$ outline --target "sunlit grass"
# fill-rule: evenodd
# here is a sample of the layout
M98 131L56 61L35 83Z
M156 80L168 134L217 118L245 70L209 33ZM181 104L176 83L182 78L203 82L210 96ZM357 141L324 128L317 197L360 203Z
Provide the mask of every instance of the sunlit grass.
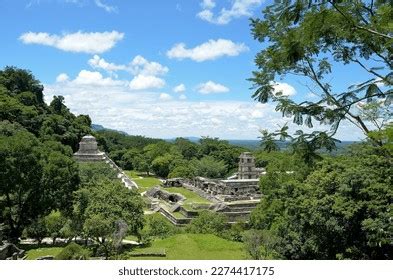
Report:
M129 256L129 259L158 259L181 260L231 260L229 259L238 260L245 259L246 255L243 248L243 243L231 241L221 238L211 234L178 234L167 238L153 241L151 247L135 249L133 252L156 251L166 250L166 257L135 257Z

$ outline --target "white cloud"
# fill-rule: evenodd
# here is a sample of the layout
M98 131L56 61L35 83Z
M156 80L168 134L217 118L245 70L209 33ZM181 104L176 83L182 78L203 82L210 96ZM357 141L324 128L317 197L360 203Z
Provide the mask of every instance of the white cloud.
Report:
M108 5L102 2L102 0L95 0L95 5L96 3L97 7L104 9L106 12L111 13L113 12L116 13L118 12L118 8L117 7Z
M209 136L230 139L256 139L259 135L259 129L266 129L273 131L288 122L291 134L300 127L293 125L291 119L283 118L280 112L275 112L275 105L258 103L251 101L230 101L226 100L216 101L193 101L189 100L169 99L162 93L147 91L133 91L124 82L117 86L112 86L110 82L99 86L92 86L91 83L80 84L72 81L64 83L45 84L45 100L48 104L55 95L63 94L67 105L74 114L89 114L94 123L100 124L106 127L124 131L132 135L144 135L152 137L169 138L180 136ZM343 122L343 127L339 131L337 138L357 140L362 136L357 129ZM91 76L100 82L103 78L96 74L81 72L80 76ZM315 123L315 129L322 129L319 125Z
M186 91L186 88L184 84L180 84L178 85L173 88L173 92L178 93L182 93Z
M91 53L92 54L103 53L113 48L116 44L116 43L124 38L124 34L117 31L107 32L92 32L88 33L79 31L75 33L65 34L60 36L41 32L38 33L30 32L22 34L19 38L24 44L36 44L50 46L64 51L73 52Z
M186 100L187 98L185 94L181 94L179 97L180 100Z
M220 93L224 93L229 91L229 88L221 84L213 82L214 81L209 81L204 83L203 83L198 86L197 89L199 93L205 94Z
M88 64L92 67L96 69L102 69L107 71L110 72L121 70L126 70L126 66L124 65L115 65L117 64L107 62L106 60L97 55L93 55L95 56L91 59L89 59Z
M185 58L188 58L198 62L201 62L207 60L214 60L223 56L236 56L243 52L247 51L248 47L243 43L235 43L230 40L223 39L213 40L209 40L209 41L197 46L193 48L187 49L185 43L180 43L173 46L167 53L168 58L176 58L181 60Z
M236 18L248 16L249 18L252 14L252 12L255 8L260 6L264 0L234 0L232 5L230 9L222 8L216 17L212 11L216 5L213 0L204 0L200 3L203 10L196 15L203 20L207 21L211 23L222 25L227 24L231 21Z
M272 85L274 89L274 93L277 94L279 93L284 96L292 96L296 94L296 89L292 86L287 83L275 82L273 82Z
M130 89L135 90L142 90L154 88L161 88L165 86L165 82L163 79L153 76L147 76L140 74L133 78L129 84Z
M104 59L97 55L93 55L95 56L87 62L95 69L102 69L112 74L117 71L121 70L130 72L131 74L135 75L129 84L130 89L135 90L142 90L156 88L161 88L165 86L165 81L164 79L157 77L165 74L170 70L166 67L157 62L152 62L139 55L137 56L127 65L120 64L120 65L108 62ZM118 75L113 75L116 77Z
M113 78L104 78L101 73L97 72L94 72L86 70L82 70L78 75L72 82L72 83L80 85L99 86L122 86L126 83L124 81L116 80L111 79Z
M130 72L134 75L155 76L165 75L169 71L168 67L164 66L157 62L149 61L140 55L135 56L133 60L127 65L123 64L117 64L109 62L97 55L94 55L93 58L88 61L89 65L96 69L102 69L108 72L112 72L121 70Z
M214 1L215 0L203 0L201 3L201 7L204 9L213 9L216 5Z
M131 67L131 71L134 75L138 75L138 74L154 76L167 74L166 73L169 71L168 67L162 66L160 63L156 62L151 62L147 60L143 57L139 55L132 60L132 61L130 65Z
M163 101L167 101L172 100L172 96L166 93L162 93L159 95L159 99Z
M58 75L56 79L56 82L63 83L61 82L65 82L69 80L69 76L65 73L62 73Z

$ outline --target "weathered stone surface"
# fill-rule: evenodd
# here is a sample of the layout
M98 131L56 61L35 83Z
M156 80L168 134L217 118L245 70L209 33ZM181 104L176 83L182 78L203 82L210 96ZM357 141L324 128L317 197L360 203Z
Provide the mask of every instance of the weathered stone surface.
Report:
M249 152L244 152L240 155L239 160L238 175L238 179L257 179L260 177L261 173L263 170L255 167L255 157Z
M75 153L74 154L75 159L79 161L101 161L105 159L104 157L104 153L98 150L97 142L94 136L90 135L85 135L81 140L79 144L79 150Z
M173 178L165 180L163 186L166 187L182 187L182 178Z
M165 201L171 204L175 204L179 202L183 201L186 199L183 195L176 193L171 193L164 190L157 186L147 191L146 194L149 197L153 198L157 198Z

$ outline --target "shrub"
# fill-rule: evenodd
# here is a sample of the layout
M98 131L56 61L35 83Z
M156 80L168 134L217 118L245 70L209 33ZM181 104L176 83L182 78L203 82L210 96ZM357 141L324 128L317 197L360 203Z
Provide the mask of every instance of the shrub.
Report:
M81 246L73 242L72 242L66 246L55 258L57 260L87 260L89 257L89 251L85 249Z
M177 228L166 219L166 218L159 214L155 214L147 216L146 221L145 227L143 229L141 233L142 236L146 238L143 239L150 239L146 237L152 237L165 238L172 235L176 234L178 232Z
M227 226L227 218L223 214L215 213L206 210L199 213L198 218L196 218L187 226L186 231L190 233L214 234L218 236L221 236Z

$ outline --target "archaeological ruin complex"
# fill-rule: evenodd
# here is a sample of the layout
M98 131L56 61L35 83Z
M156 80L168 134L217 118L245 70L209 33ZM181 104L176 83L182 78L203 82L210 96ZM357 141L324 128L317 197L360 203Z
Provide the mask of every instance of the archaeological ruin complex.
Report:
M240 220L247 220L251 212L259 202L261 197L259 186L259 177L265 174L264 170L255 167L255 159L250 152L245 152L240 155L239 160L238 172L226 179L212 179L200 177L196 177L192 179L176 178L166 180L163 184L150 189L142 194L145 198L145 202L150 206L151 210L159 212L175 225L183 225L189 223L193 218L197 217L199 212L203 210L207 210L223 214L227 217L229 222L236 222ZM74 158L80 162L104 162L117 172L118 177L127 188L134 189L138 188L137 184L128 177L121 168L116 165L104 152L99 151L95 137L86 134L81 140L78 151L74 154ZM169 187L182 187L197 194L210 203L199 204L197 203L189 203L185 197L181 194L169 192L165 189Z
M175 178L166 180L162 187L157 187L148 191L145 195L150 199L151 207L160 212L173 223L177 225L187 224L198 215L198 211L205 209L226 215L230 222L236 222L240 220L246 220L252 211L260 201L261 194L259 188L259 177L265 174L264 170L255 167L255 159L250 152L240 154L238 172L229 178L225 179L212 179L200 177L196 177L192 179ZM200 196L210 201L210 205L187 205L185 208L185 200L180 196L176 196L164 190L167 187L183 187L198 194ZM175 212L180 212L184 218L180 218Z

